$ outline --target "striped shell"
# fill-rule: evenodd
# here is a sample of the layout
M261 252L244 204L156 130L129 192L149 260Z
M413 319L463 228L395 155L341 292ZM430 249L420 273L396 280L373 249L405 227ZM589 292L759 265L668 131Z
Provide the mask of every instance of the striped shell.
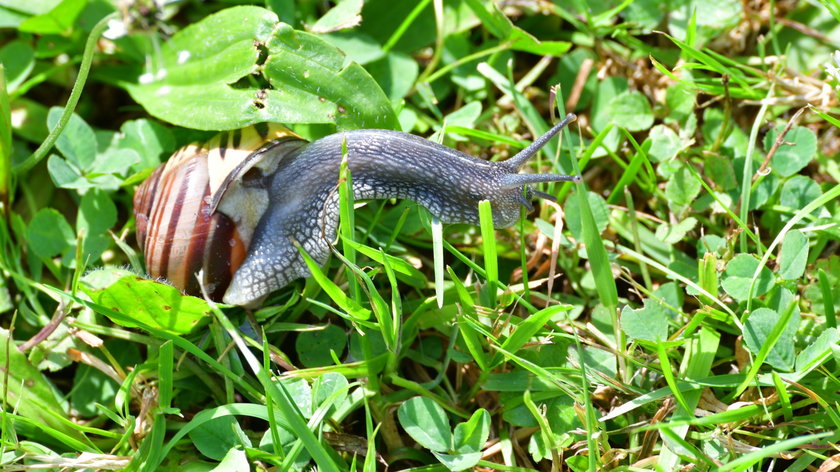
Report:
M221 300L233 275L244 260L256 226L268 205L268 195L263 177L269 175L286 154L306 143L286 128L272 124L261 124L239 130L221 133L205 143L189 145L179 150L164 164L157 168L135 193L134 201L137 241L144 253L147 270L152 277L165 279L189 294L201 295L197 273L203 269L203 284L211 299Z

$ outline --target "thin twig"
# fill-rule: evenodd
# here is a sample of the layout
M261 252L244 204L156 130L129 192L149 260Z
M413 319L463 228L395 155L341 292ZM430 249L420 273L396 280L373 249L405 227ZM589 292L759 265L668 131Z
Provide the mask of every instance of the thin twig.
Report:
M594 63L594 61L590 58L585 58L581 65L569 95L566 102L566 110L570 111L574 110L579 100Z
M762 164L753 177L754 182L759 176L764 175L768 172L767 169L772 158L782 143L789 144L791 143L785 143L784 138L793 126L793 125L797 123L802 113L806 110L807 106L806 106L799 109L788 122L783 130L777 137L767 154Z
M38 333L18 347L19 351L24 352L36 346L48 338L60 325L68 313L67 304L63 297L52 318Z

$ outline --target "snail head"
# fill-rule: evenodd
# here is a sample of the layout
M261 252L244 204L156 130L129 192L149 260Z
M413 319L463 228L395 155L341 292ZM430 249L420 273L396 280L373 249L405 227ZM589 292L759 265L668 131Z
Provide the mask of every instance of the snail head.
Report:
M532 189L530 185L539 183L554 182L580 182L582 178L578 175L570 175L543 173L537 174L519 173L520 169L542 148L558 133L567 125L576 120L576 116L570 113L561 121L556 124L547 132L538 138L530 145L508 160L497 163L497 170L499 174L496 180L498 186L493 191L486 199L492 202L494 217L494 225L499 228L511 226L519 219L519 207L525 207L529 211L533 209L530 200L535 197L557 201L552 195Z

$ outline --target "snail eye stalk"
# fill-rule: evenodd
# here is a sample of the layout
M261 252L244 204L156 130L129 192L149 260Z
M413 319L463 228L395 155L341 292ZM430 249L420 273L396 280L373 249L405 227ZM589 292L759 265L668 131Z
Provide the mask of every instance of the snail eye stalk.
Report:
M502 163L512 172L516 172L543 147L558 133L567 125L576 120L576 115L570 113L565 116L563 120L556 124L547 132L538 138L530 145L511 158Z

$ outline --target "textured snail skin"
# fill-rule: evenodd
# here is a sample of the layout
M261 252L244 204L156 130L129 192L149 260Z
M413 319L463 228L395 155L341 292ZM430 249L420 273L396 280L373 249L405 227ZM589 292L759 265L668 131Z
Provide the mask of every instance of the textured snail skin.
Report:
M269 201L268 209L256 227L246 258L235 274L223 298L226 304L251 305L297 278L309 276L309 272L294 243L298 242L316 262L325 264L330 251L329 244L335 237L339 214L338 191L339 170L342 159L342 144L346 142L348 164L352 174L354 197L360 200L399 198L411 200L425 207L444 223L479 224L478 203L482 200L490 200L493 211L494 225L499 228L509 227L518 220L521 206L528 206L528 184L555 181L580 181L579 177L550 174L517 174L519 168L566 124L575 118L571 115L514 158L498 163L485 161L410 134L385 130L360 130L338 133L300 147L283 158L267 182Z

